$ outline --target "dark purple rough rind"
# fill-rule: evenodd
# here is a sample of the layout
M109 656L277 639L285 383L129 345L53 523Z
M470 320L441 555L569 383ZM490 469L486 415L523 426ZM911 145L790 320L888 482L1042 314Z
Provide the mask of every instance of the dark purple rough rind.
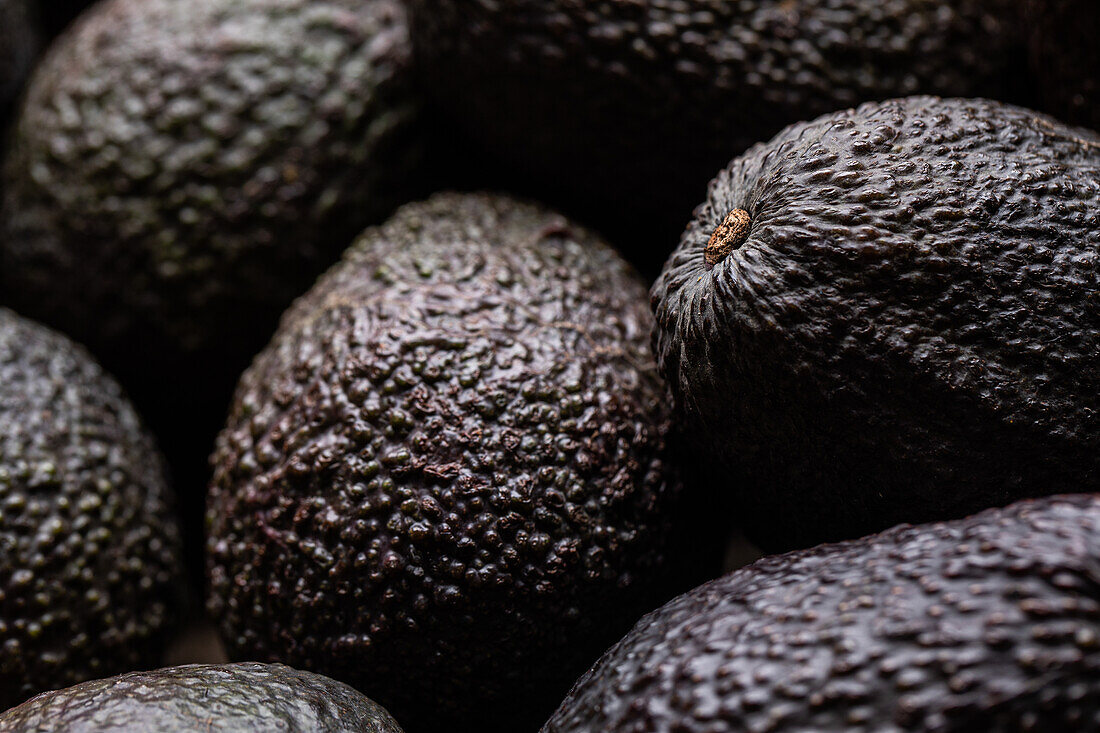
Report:
M277 336L241 380L227 426L218 440L208 516L209 606L234 658L279 659L350 682L384 704L411 731L536 729L585 667L642 613L674 594L668 539L679 485L664 460L669 408L649 347L652 323L642 282L616 254L593 235L552 212L502 197L448 194L402 208L386 225L366 232L338 265L285 315Z
M651 293L658 322L655 351L689 441L715 477L740 503L740 518L753 539L766 548L787 549L864 535L896 524L958 517L1030 496L1100 487L1100 193L1100 138L1030 111L993 102L917 97L866 105L791 127L765 145L756 146L721 172ZM703 250L716 227L734 208L745 208L753 219L746 242L712 270L706 271Z
M420 143L415 131L419 108L404 10L396 0L217 0L184 4L173 0L106 0L85 14L51 49L31 80L3 169L5 195L0 213L0 299L85 343L128 384L152 373L158 385L173 379L190 388L191 369L222 361L235 373L265 341L283 309L332 263L363 226L383 218L413 186ZM198 364L180 361L199 353Z
M216 665L185 665L91 681L59 691L45 693L0 715L0 729L8 733L31 733L46 730L74 733L126 733L132 731L168 733L285 731L289 733L401 733L400 727L384 709L347 685L316 674L295 670L280 664L243 663Z
M179 538L162 462L152 440L115 382L80 348L62 336L0 308L0 709L6 709L43 690L63 687L95 677L157 664L164 642L178 616L182 589Z
M659 224L667 216L682 226L715 170L754 143L768 139L787 125L865 101L918 93L1002 97L1015 82L1009 71L1019 48L1013 0L573 0L411 0L410 21L426 89L465 132L531 178L572 191L575 198L598 201L624 215ZM624 225L607 216L606 233L613 237ZM612 240L625 247L639 242Z
M543 729L544 733L644 733L662 731L689 733L832 731L899 733L903 731L1083 731L1100 729L1100 498L1078 495L1033 500L948 523L898 527L873 537L768 558L689 592L645 617L582 678Z

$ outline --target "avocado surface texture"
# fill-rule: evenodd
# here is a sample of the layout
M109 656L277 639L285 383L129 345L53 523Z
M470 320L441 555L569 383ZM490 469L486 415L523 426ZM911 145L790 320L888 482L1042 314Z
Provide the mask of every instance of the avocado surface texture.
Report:
M418 165L418 99L411 80L411 51L403 9L394 0L209 0L198 4L165 0L108 0L97 4L54 45L31 81L4 167L5 197L0 213L0 299L88 345L133 394L157 428L183 425L189 409L214 405L210 444L237 376L272 333L282 310L326 269L367 223L381 219L402 200ZM171 448L178 436L163 434L162 442Z
M180 547L163 466L152 440L118 387L84 351L66 338L0 308L0 709L6 709L41 691L156 663L166 634L170 632L180 604Z
M921 526L901 526L875 536L764 559L685 594L645 617L582 678L543 730L548 733L677 731L683 733L834 731L894 733L904 731L1085 731L1100 728L1100 599L1097 592L1097 550L1100 546L1100 499L1090 494L1029 500L962 520Z
M349 682L389 708L409 731L537 729L581 672L644 612L673 595L668 540L680 486L665 460L669 407L649 349L652 324L643 283L607 245L553 212L499 196L443 194L402 208L386 225L369 230L285 317L273 341L243 376L216 451L208 511L210 606L233 658L281 659Z
M401 733L401 729L385 710L347 685L325 677L278 664L243 663L216 665L185 665L91 681L62 690L46 693L0 715L0 729L8 733L29 733L43 731L69 731L73 733L129 733L137 730L164 733L253 733L263 731L284 731L288 733Z
M769 139L786 125L870 100L919 93L971 96L1011 94L1009 68L1019 54L1013 0L613 0L410 0L410 17L426 89L460 128L530 177L594 202L593 215L609 237L630 229L636 218L652 229L669 216L677 236L714 172L752 144Z
M1028 31L1030 60L1044 110L1065 122L1100 131L1100 47L1096 44L1100 33L1100 4L1092 0L1022 0L1025 26Z
M1030 111L989 101L917 97L870 104L790 127L766 145L756 146L721 171L651 292L657 319L656 354L689 442L740 505L740 516L754 541L769 550L856 537L897 524L957 517L1031 496L1100 487L1100 226L1100 138Z

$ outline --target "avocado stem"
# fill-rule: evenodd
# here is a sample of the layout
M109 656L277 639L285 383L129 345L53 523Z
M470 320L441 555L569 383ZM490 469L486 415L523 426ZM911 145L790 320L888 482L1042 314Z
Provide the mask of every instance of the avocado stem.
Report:
M741 246L747 238L751 222L751 218L748 212L743 209L738 208L731 211L713 233L704 250L705 267L708 271L724 259L733 251Z

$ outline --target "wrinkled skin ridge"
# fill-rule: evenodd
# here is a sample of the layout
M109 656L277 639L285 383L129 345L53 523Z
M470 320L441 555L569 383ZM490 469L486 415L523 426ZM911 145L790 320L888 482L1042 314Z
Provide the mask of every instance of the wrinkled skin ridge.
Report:
M869 100L920 93L1003 96L1009 67L1018 53L1012 0L628 0L410 0L410 21L427 90L466 133L536 179L567 182L570 189L654 222L667 210L682 225L714 172L751 145L767 139L789 124Z
M771 557L691 591L645 617L583 677L544 728L544 733L616 732L839 731L891 733L905 731L1082 731L1100 728L1100 598L1097 550L1100 545L1100 498L1078 495L1027 501L962 520L916 527L903 526L860 540Z
M0 650L0 709L6 709L45 689L63 687L99 676L155 664L180 609L180 548L162 463L152 440L117 386L81 348L57 334L0 308Z
M742 521L757 542L775 550L855 537L899 523L958 517L1028 496L1097 488L1100 469L1100 228L1096 227L1100 187L1100 138L1026 110L993 102L916 97L868 105L790 127L767 144L754 147L719 174L651 293L657 320L655 352L689 439L716 478L739 501ZM712 270L705 270L703 251L711 234L734 208L745 208L753 218L746 242Z
M386 225L366 232L343 260L285 315L277 335L241 380L227 426L218 439L209 505L210 608L234 657L282 660L348 681L388 707L409 731L534 729L543 722L582 670L643 612L671 596L668 538L679 485L664 462L669 409L649 348L651 322L641 281L609 247L557 214L502 197L450 194L402 208Z
M418 144L412 132L418 105L411 81L411 50L402 7L392 0L216 0L195 4L161 0L105 0L87 13L54 45L32 79L4 168L7 192L0 215L0 297L29 315L74 335L121 374L170 373L182 354L255 353L274 327L278 314L328 266L364 225L380 219L402 200L407 178L416 168Z
M217 665L186 665L90 681L64 690L46 693L0 715L0 729L13 733L47 730L63 730L78 733L122 733L141 730L168 733L192 733L196 731L286 731L290 733L402 733L398 725L384 709L345 684L312 673L295 670L280 664L241 663Z

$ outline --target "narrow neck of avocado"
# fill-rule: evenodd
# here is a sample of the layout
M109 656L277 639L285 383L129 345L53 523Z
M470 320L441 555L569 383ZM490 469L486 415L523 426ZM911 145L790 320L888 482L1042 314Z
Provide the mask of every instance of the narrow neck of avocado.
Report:
M705 268L709 270L722 261L733 251L739 248L747 238L751 222L751 218L748 212L739 208L731 211L713 233L704 250Z

